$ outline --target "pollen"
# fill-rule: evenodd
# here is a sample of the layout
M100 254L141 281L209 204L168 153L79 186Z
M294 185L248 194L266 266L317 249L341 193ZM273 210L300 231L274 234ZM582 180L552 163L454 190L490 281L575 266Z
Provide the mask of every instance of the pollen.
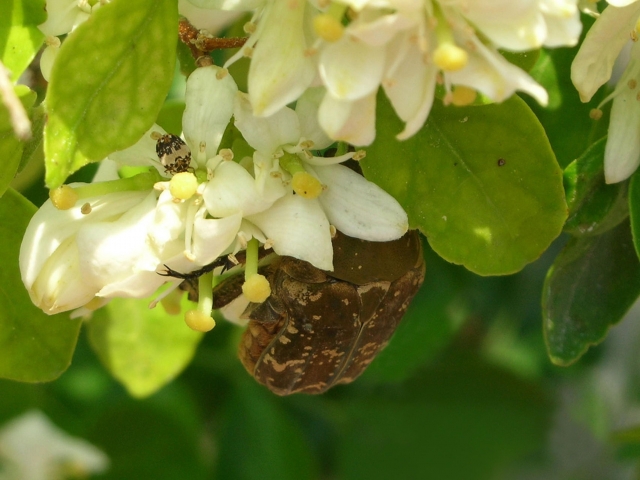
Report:
M433 61L439 68L445 71L456 71L460 70L466 66L468 61L468 55L465 50L451 43L443 43L436 48L433 55Z
M191 198L196 193L198 186L198 182L196 176L190 172L182 172L174 175L170 181L169 188L171 195L178 199L185 200Z
M295 193L303 197L303 198L312 199L316 198L321 194L323 190L321 182L313 176L306 172L297 172L293 175L292 182L292 187Z
M215 326L215 320L211 316L197 310L188 310L185 315L185 322L190 329L201 332L206 332L212 330Z
M456 106L464 106L472 104L475 100L477 96L477 92L473 89L463 86L456 86L452 93L451 99L451 103Z
M79 196L75 190L71 187L67 185L63 185L59 187L49 191L49 196L53 205L60 210L67 210L75 206Z
M594 109L591 110L589 114L589 117L594 120L600 120L598 119L602 118L603 114L602 110L594 108Z
M319 37L328 42L335 42L342 38L344 32L344 28L339 20L328 14L319 14L313 18L313 26L315 31Z
M255 274L246 280L242 286L243 293L250 302L261 303L265 301L271 294L270 284L266 277L260 274Z

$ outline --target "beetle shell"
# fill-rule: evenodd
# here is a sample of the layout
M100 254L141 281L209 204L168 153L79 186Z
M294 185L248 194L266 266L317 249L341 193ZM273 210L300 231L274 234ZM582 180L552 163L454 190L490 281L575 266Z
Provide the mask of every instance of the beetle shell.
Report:
M174 174L189 171L191 160L191 151L184 141L178 136L171 134L166 134L159 137L156 142L156 153L161 163L165 168L165 173Z
M280 257L263 272L269 280L272 294L263 304L250 304L243 315L250 320L241 340L239 351L240 360L253 377L279 396L297 393L320 394L335 385L349 383L359 376L386 345L424 279L425 267L418 233L410 232L402 238L393 242L378 243L352 239L341 234L334 242L334 263L341 266L334 272L324 272L303 261L289 257ZM386 258L370 264L369 248L375 252L379 247L387 250ZM393 269L383 268L388 262L402 267ZM242 283L236 280L232 290ZM221 286L219 294L226 288Z

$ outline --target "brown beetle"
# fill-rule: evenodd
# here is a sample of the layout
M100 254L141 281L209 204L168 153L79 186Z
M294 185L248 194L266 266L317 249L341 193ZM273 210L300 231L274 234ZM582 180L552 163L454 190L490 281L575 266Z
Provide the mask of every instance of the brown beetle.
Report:
M239 347L240 360L251 375L279 396L297 393L320 394L335 385L349 383L359 376L388 342L424 278L425 268L419 236L414 230L394 242L370 242L352 238L340 233L334 239L334 272L324 272L306 262L290 257L279 257L261 271L271 283L271 295L263 304L249 304L242 317L250 320ZM221 308L240 295L243 277L239 275L225 280L214 288L214 308Z

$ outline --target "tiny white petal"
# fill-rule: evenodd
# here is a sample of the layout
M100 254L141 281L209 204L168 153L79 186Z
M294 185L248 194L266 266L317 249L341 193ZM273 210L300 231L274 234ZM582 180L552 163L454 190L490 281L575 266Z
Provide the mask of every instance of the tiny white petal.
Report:
M357 41L349 35L344 35L339 41L327 45L321 52L319 70L325 86L332 96L341 100L356 100L376 92L382 78L385 61L385 49Z
M240 165L232 161L227 161L221 163L215 170L213 179L208 182L203 193L203 198L207 209L212 216L219 218L241 212L246 216L260 212L272 206L259 192L256 185L256 180Z
M229 11L248 11L256 9L265 3L265 0L187 0L189 1L184 3L189 3L201 9Z
M119 166L127 165L128 166L154 166L162 175L166 176L164 168L161 164L156 152L157 139L152 138L152 133L157 132L163 135L167 133L163 128L155 124L133 145L125 149L112 153L108 157L109 159L116 162Z
M248 89L255 115L269 116L298 98L311 83L315 76L315 68L313 60L307 55L305 37L303 29L303 20L305 8L312 8L304 1L287 1L280 0L270 3L266 8L261 23L261 32L251 60L248 79Z
M269 239L273 240L273 250L280 255L287 255L309 262L318 268L325 270L333 270L333 249L331 241L330 226L326 216L317 199L309 200L293 194L289 194L276 202L271 208L257 215L249 216L248 220L258 226Z
M219 67L212 65L196 69L187 80L185 98L186 107L183 116L182 126L186 142L191 149L192 153L198 152L201 141L206 143L206 155L207 159L214 157L216 153L224 132L233 113L235 93L237 92L237 86L231 75Z
M319 123L329 136L335 140L342 140L357 146L365 146L371 144L375 138L375 120L376 94L374 93L361 99L354 101L343 101L326 94L319 108Z
M69 33L75 25L86 19L86 14L80 11L77 0L47 0L46 4L47 16L47 20L37 27L46 35L57 36Z
M588 102L595 93L611 76L615 60L629 39L629 34L633 29L640 12L640 1L622 8L607 7L589 30L571 66L571 80L578 91L583 102Z
M321 87L308 88L303 95L297 101L295 110L300 122L300 136L305 139L313 141L313 149L317 150L321 150L331 145L334 141L328 137L318 122L318 113L319 107L325 94L325 89Z
M192 251L196 258L196 263L203 265L209 264L224 253L233 242L240 227L243 215L239 212L224 218L216 219L196 218L194 225L193 242L193 247Z
M185 221L189 204L186 202L174 202L173 197L168 189L161 193L156 205L153 221L149 228L148 236L157 248L163 248L165 244L178 238L185 229Z
M239 91L236 96L234 114L235 120L235 126L239 129L247 143L256 150L269 154L273 153L279 146L287 144L297 144L300 138L300 127L298 117L292 109L284 107L267 117L258 117L253 114L253 109L247 95Z
M408 230L408 217L401 205L390 195L378 186L345 166L339 165L307 167L328 188L318 197L330 222L340 231L352 237L373 241L390 241L401 237Z

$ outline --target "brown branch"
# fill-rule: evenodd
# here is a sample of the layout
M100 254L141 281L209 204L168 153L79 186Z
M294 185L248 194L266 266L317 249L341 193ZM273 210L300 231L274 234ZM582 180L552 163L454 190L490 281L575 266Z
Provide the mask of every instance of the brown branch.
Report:
M197 30L187 19L181 18L179 24L179 38L190 50L194 58L198 58L212 51L219 49L238 48L243 46L247 40L247 37L222 38L210 36Z

